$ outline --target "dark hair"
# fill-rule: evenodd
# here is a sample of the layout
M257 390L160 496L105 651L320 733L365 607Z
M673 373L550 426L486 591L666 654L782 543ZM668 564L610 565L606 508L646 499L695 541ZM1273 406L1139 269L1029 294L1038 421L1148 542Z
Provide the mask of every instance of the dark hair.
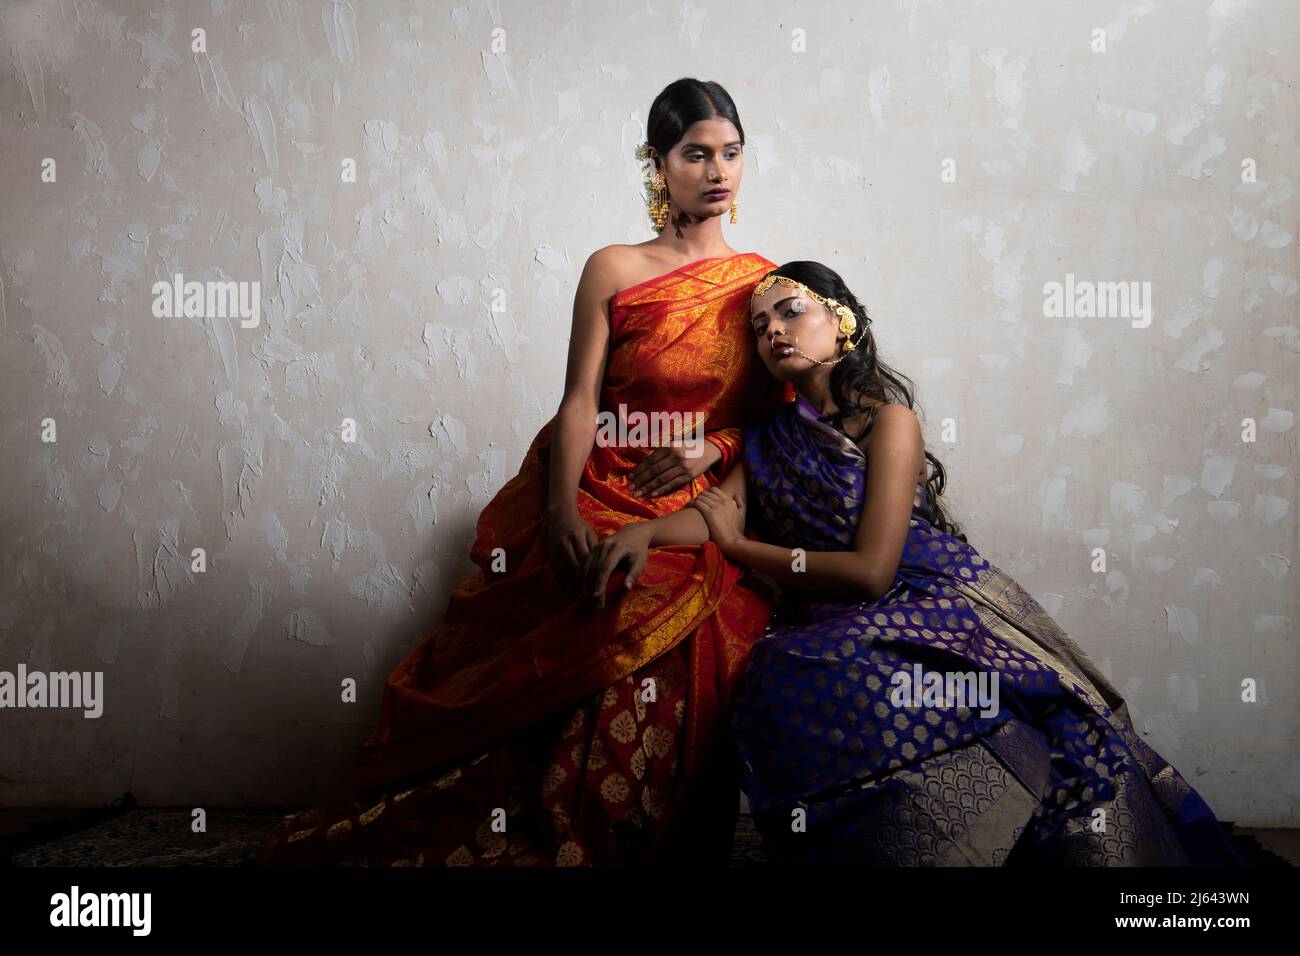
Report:
M646 143L655 149L661 159L682 139L687 130L697 122L717 117L730 121L737 129L742 147L745 142L745 134L734 102L726 90L718 83L686 77L672 82L659 93L651 104L647 125Z
M856 344L831 370L829 386L837 411L819 417L859 444L874 428L877 408L887 404L903 404L916 411L912 391L915 386L908 378L881 361L865 308L848 288L838 273L816 261L791 261L767 273L786 276L802 283L813 291L849 307L857 319L858 327L852 338ZM925 457L933 467L926 482L930 510L927 518L934 527L964 542L969 543L957 524L948 517L939 501L946 485L946 474L941 462L926 449ZM858 435L849 434L844 424L844 418L853 418L865 414L866 424Z

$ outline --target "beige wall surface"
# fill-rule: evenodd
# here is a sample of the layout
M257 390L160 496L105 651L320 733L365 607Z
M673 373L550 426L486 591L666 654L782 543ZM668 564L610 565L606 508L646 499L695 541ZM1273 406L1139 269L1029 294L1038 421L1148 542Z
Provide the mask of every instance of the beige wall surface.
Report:
M738 225L723 225L728 244L775 260L818 259L840 271L871 312L885 359L917 382L927 443L949 471L948 505L982 553L1029 589L1125 693L1139 730L1226 819L1257 825L1300 824L1296 553L1297 263L1297 5L1287 0L1120 3L974 2L399 2L395 0L14 0L0 4L0 369L0 670L103 672L103 714L0 708L0 805L99 805L129 790L143 803L221 805L305 802L337 788L374 720L384 675L434 624L465 573L476 517L558 406L576 278L594 249L651 238L636 151L654 94L681 75L722 82L736 100L747 138ZM214 300L192 314L156 314L154 284L178 274L211 290L231 281L258 313ZM1052 284L1125 283L1131 313L1049 314ZM358 702L340 703L340 681L357 680Z

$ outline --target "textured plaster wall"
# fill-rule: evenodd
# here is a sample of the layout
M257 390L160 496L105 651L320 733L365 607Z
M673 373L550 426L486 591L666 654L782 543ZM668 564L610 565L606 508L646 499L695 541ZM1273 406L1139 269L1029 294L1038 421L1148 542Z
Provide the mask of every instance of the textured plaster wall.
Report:
M0 667L104 672L104 715L0 709L0 805L101 804L130 789L142 802L211 805L310 800L337 786L374 719L383 676L434 623L465 572L477 512L510 476L560 398L573 292L586 256L605 244L649 239L635 152L653 95L679 75L719 80L734 94L748 135L739 224L723 226L730 245L774 259L817 258L840 270L871 310L886 360L917 380L928 443L950 472L949 504L979 549L1033 592L1125 692L1141 732L1199 788L1222 818L1257 824L1300 824L1296 617L1297 201L1297 10L1290 0L1163 2L481 2L11 0L0 4L0 439ZM257 283L259 325L246 329L237 315L155 316L152 285L177 273L200 282ZM1148 288L1151 319L1044 315L1044 284L1068 279ZM340 703L340 681L356 678L359 701ZM1242 702L1244 679L1257 681L1257 701Z

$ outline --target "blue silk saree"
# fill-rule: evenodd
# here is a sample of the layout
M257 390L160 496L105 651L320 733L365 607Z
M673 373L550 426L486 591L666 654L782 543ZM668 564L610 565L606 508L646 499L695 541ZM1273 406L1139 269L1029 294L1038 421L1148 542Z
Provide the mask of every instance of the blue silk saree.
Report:
M746 793L769 856L782 864L837 863L920 866L1025 864L1110 866L1239 865L1239 859L1207 804L1174 768L1136 734L1123 697L1032 596L968 544L933 527L925 485L918 484L902 559L890 590L875 602L843 601L790 589L751 655L732 717ZM807 550L851 550L863 501L867 463L865 453L800 397L744 433L751 517L762 541ZM958 693L967 688L997 684L996 706ZM910 683L925 684L934 694L900 694ZM946 695L924 673L940 675Z

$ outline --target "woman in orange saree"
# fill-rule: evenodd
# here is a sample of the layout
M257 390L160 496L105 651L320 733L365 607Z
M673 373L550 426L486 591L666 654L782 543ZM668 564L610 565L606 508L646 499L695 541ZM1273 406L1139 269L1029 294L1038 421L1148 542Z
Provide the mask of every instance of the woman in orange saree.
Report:
M726 864L738 806L737 766L727 729L732 697L754 642L762 635L772 609L768 594L712 544L653 548L633 590L616 574L600 607L558 581L547 558L546 512L554 417L535 437L518 472L481 512L471 556L479 568L453 592L443 623L396 667L384 687L380 724L356 759L354 796L286 817L263 842L260 863L554 865L631 863L705 857ZM663 497L639 497L627 477L652 448L595 444L581 474L576 505L583 520L602 537L634 522L681 510L695 495L720 483L739 449L739 427L752 415L769 415L784 400L783 389L757 363L748 324L749 291L774 263L754 253L698 260L618 292L609 300L610 344L600 403L602 412L703 413L707 439L724 451L719 465Z

